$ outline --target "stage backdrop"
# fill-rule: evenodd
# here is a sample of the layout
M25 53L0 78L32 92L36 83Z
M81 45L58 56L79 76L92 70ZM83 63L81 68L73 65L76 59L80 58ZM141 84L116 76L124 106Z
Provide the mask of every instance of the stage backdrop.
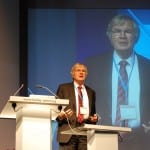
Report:
M19 0L11 1L13 0L0 0L0 113L1 111L8 100L10 95L14 95L12 94L18 89L19 83ZM15 120L5 119L0 118L0 150L13 150L15 147Z
M116 14L121 13L125 13L130 15L136 19L140 26L141 30L141 36L136 46L135 45L136 52L145 57L150 58L149 44L150 38L150 24L149 20L150 10L137 10L125 9L121 10L113 9L29 9L28 24L28 64L28 76L29 94L33 93L36 94L51 94L44 90L35 88L35 84L40 84L47 87L55 93L57 88L60 83L68 82L72 81L70 74L70 70L72 65L76 62L85 62L88 57L94 56L102 53L106 50L110 49L109 42L106 35L106 31L107 25L111 18ZM53 150L58 150L56 139L57 122L53 122ZM100 108L98 100L101 97L97 97L97 101L96 105L98 114ZM126 149L128 149L128 145L126 145Z

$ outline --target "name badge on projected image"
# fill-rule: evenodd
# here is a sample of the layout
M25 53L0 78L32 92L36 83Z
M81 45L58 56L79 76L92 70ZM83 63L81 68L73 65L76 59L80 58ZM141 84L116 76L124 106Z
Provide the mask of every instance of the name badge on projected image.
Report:
M120 108L121 116L121 120L133 120L137 118L136 109L134 106L126 105L121 105Z

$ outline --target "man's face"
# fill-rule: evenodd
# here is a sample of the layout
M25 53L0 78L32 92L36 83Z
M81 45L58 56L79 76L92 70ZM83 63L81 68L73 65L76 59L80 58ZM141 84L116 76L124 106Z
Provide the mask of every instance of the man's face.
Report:
M135 35L132 24L129 22L125 22L122 24L115 25L112 27L112 31L110 37L109 37L113 47L115 50L120 52L121 51L132 51L135 43L136 41Z
M78 83L84 82L84 81L86 78L87 74L87 70L85 66L83 65L76 65L72 73L72 76L74 80Z

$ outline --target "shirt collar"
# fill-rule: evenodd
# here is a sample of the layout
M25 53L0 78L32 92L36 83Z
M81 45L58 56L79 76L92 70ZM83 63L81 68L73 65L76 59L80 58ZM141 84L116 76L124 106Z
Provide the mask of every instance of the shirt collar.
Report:
M114 59L117 65L119 65L119 62L124 59L120 58L120 57L115 50L113 54L113 59ZM135 54L133 52L132 54L129 58L128 56L128 59L125 59L128 63L131 67L132 66L134 62L135 56Z
M76 84L78 83L74 81L73 84L74 82L74 87L77 89L79 85L79 84ZM84 87L84 85L80 85L83 89Z

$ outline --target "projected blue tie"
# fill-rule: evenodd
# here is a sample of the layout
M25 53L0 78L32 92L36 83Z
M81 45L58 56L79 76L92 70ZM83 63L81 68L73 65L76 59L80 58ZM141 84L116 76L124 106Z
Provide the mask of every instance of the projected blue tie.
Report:
M116 117L116 121L115 125L118 126L127 126L127 121L121 121L121 118L120 105L124 105L127 104L127 91L128 77L126 69L126 65L129 63L125 61L120 61L119 66L120 64L119 74L118 83L118 87L117 102L117 106Z

